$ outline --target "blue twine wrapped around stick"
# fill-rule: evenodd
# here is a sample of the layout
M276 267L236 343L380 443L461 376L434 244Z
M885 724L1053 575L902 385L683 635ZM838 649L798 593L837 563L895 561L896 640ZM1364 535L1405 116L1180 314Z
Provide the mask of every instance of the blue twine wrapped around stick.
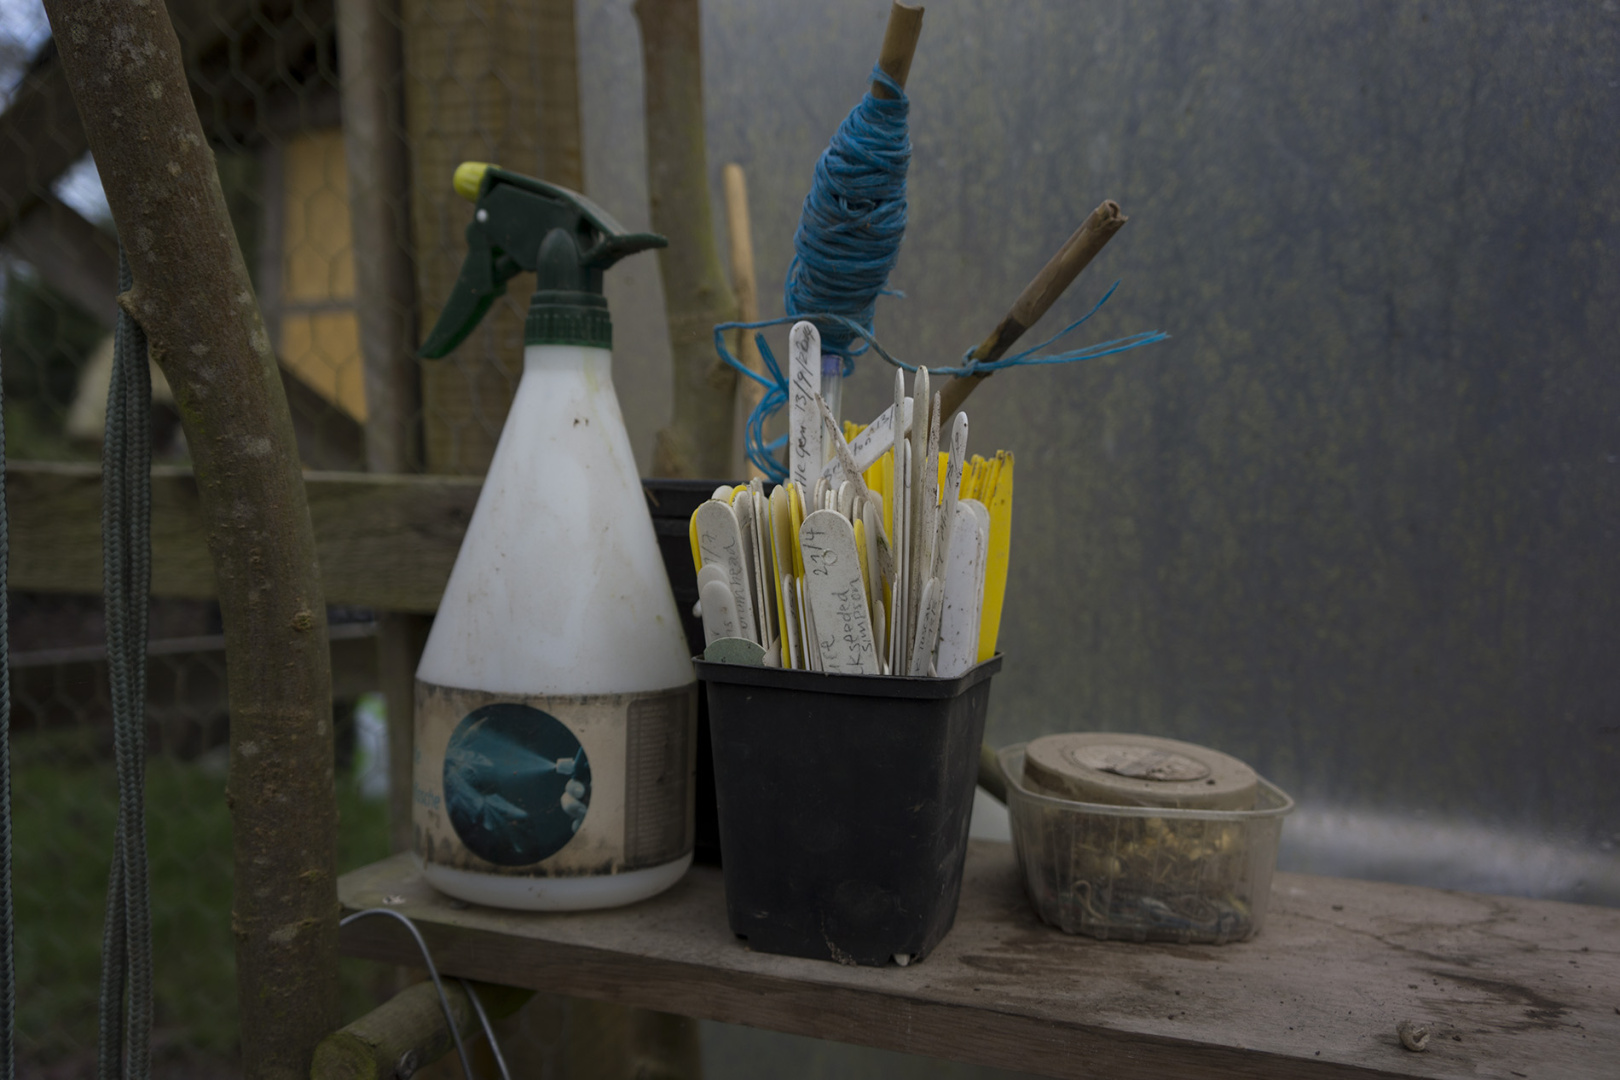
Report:
M761 333L754 334L769 377L748 369L728 349L723 336L730 330L752 331L807 319L818 325L825 373L852 374L855 357L870 349L887 362L908 372L917 370L886 351L874 338L875 303L879 295L902 295L887 288L907 223L906 179L911 153L908 129L909 101L899 83L876 65L870 79L893 93L893 99L878 99L869 90L842 123L819 159L794 238L795 254L784 281L784 317L754 322L728 322L714 327L716 351L726 363L763 386L766 393L744 424L747 459L775 482L787 479L787 468L774 455L786 445L787 435L766 442L763 427L788 402L788 381ZM1070 363L1118 353L1167 338L1167 334L1151 331L1049 356L1036 355L1089 320L1119 286L1117 282L1088 313L1040 345L989 363L975 362L969 349L961 366L930 370L944 376L983 374L1015 366Z
M879 99L869 91L846 117L817 162L813 182L805 200L794 239L795 253L784 282L784 309L792 318L815 312L837 312L854 325L828 324L822 336L822 352L843 358L843 375L852 371L852 357L864 351L872 333L877 297L887 292L887 280L897 260L907 221L906 178L911 152L908 128L909 102L898 82L876 65L870 79L896 95L893 99Z
M787 479L787 467L773 455L787 443L786 434L768 442L764 438L764 424L788 402L789 383L763 336L755 332L755 340L768 373L765 377L751 370L733 355L725 342L725 334L734 330L752 331L805 320L815 323L825 342L827 334L838 331L860 340L887 363L911 373L918 369L888 352L865 327L847 316L830 313L796 314L753 322L729 322L714 326L715 351L726 364L762 385L766 392L745 423L745 447L748 460L770 479L779 483ZM1116 354L1168 339L1170 334L1160 331L1147 331L1055 354L1039 355L1041 351L1073 332L1094 316L1119 287L1117 280L1087 313L1041 343L991 362L974 361L972 348L964 352L960 366L929 368L931 375L962 377L987 374L1013 367L1073 363Z

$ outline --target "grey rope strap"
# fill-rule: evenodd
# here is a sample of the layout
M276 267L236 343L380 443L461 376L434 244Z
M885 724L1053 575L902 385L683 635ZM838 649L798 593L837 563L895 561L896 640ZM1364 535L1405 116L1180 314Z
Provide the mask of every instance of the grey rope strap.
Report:
M8 592L9 528L3 483L0 483L0 1080L13 1080L15 1073L15 1002L14 923L11 856L12 852L9 739L11 705L9 679L9 596ZM0 479L5 475L3 396L0 392Z
M152 1017L152 954L144 811L147 615L150 575L150 505L151 389L145 333L133 318L121 310L117 319L114 366L109 390L103 456L103 500L104 596L119 808L107 896L100 1002L98 1080L145 1080L149 1076ZM119 292L130 290L132 277L122 245L119 254Z

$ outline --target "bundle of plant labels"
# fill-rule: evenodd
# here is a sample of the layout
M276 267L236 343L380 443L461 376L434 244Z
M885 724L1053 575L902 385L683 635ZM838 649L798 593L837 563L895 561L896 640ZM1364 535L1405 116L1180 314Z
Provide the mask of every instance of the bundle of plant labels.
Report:
M720 488L692 516L690 534L709 660L849 674L955 677L994 654L1006 584L1014 465L1012 454L967 458L968 417L960 413L951 418L943 450L939 396L930 392L927 368L919 369L908 398L902 372L895 372L895 403L868 425L839 427L818 391L819 339L812 323L802 322L793 327L788 480L766 495L763 482Z

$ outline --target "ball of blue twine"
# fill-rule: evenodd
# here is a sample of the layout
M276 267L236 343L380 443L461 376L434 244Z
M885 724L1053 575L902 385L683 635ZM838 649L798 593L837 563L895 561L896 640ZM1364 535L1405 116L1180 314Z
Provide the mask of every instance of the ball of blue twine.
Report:
M877 296L893 293L886 288L906 226L906 178L911 152L908 130L909 103L898 83L875 65L871 79L894 93L894 99L878 99L869 92L842 123L819 160L794 239L795 255L785 279L783 317L752 322L729 322L713 327L716 353L740 374L759 383L765 393L745 423L746 457L775 483L787 479L787 468L776 455L786 444L787 436L766 440L765 423L788 404L789 382L762 334L755 336L767 374L752 372L732 354L724 334L739 329L748 332L808 319L820 330L824 369L832 357L847 377L853 370L853 357L871 348L881 359L911 373L916 367L892 355L876 341L873 326ZM1089 312L1043 343L993 362L974 361L970 347L959 366L930 369L938 376L984 374L1009 367L1071 363L1116 354L1168 338L1162 331L1148 331L1056 354L1039 354L1088 321L1115 291L1111 287Z
M895 94L893 100L876 98L870 91L846 117L818 161L794 239L795 255L786 275L783 309L791 316L830 312L843 315L871 335L877 297L885 292L890 273L896 263L907 220L906 179L911 153L908 126L909 102L898 82L875 65L871 80ZM865 341L846 325L822 325L822 352L848 358L866 350Z

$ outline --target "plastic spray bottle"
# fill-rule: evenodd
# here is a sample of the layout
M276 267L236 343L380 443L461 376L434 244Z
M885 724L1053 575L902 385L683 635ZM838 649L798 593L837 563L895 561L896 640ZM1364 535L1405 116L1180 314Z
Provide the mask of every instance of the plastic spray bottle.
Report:
M490 166L468 162L456 170L456 190L475 202L468 254L454 292L422 351L423 357L443 357L472 330L519 269L538 274L526 321L524 372L417 671L413 825L415 855L427 880L443 892L473 903L533 910L573 910L624 905L658 893L678 880L692 862L697 686L612 382L610 316L601 290L603 271L627 255L667 244L659 235L632 234L578 193Z

